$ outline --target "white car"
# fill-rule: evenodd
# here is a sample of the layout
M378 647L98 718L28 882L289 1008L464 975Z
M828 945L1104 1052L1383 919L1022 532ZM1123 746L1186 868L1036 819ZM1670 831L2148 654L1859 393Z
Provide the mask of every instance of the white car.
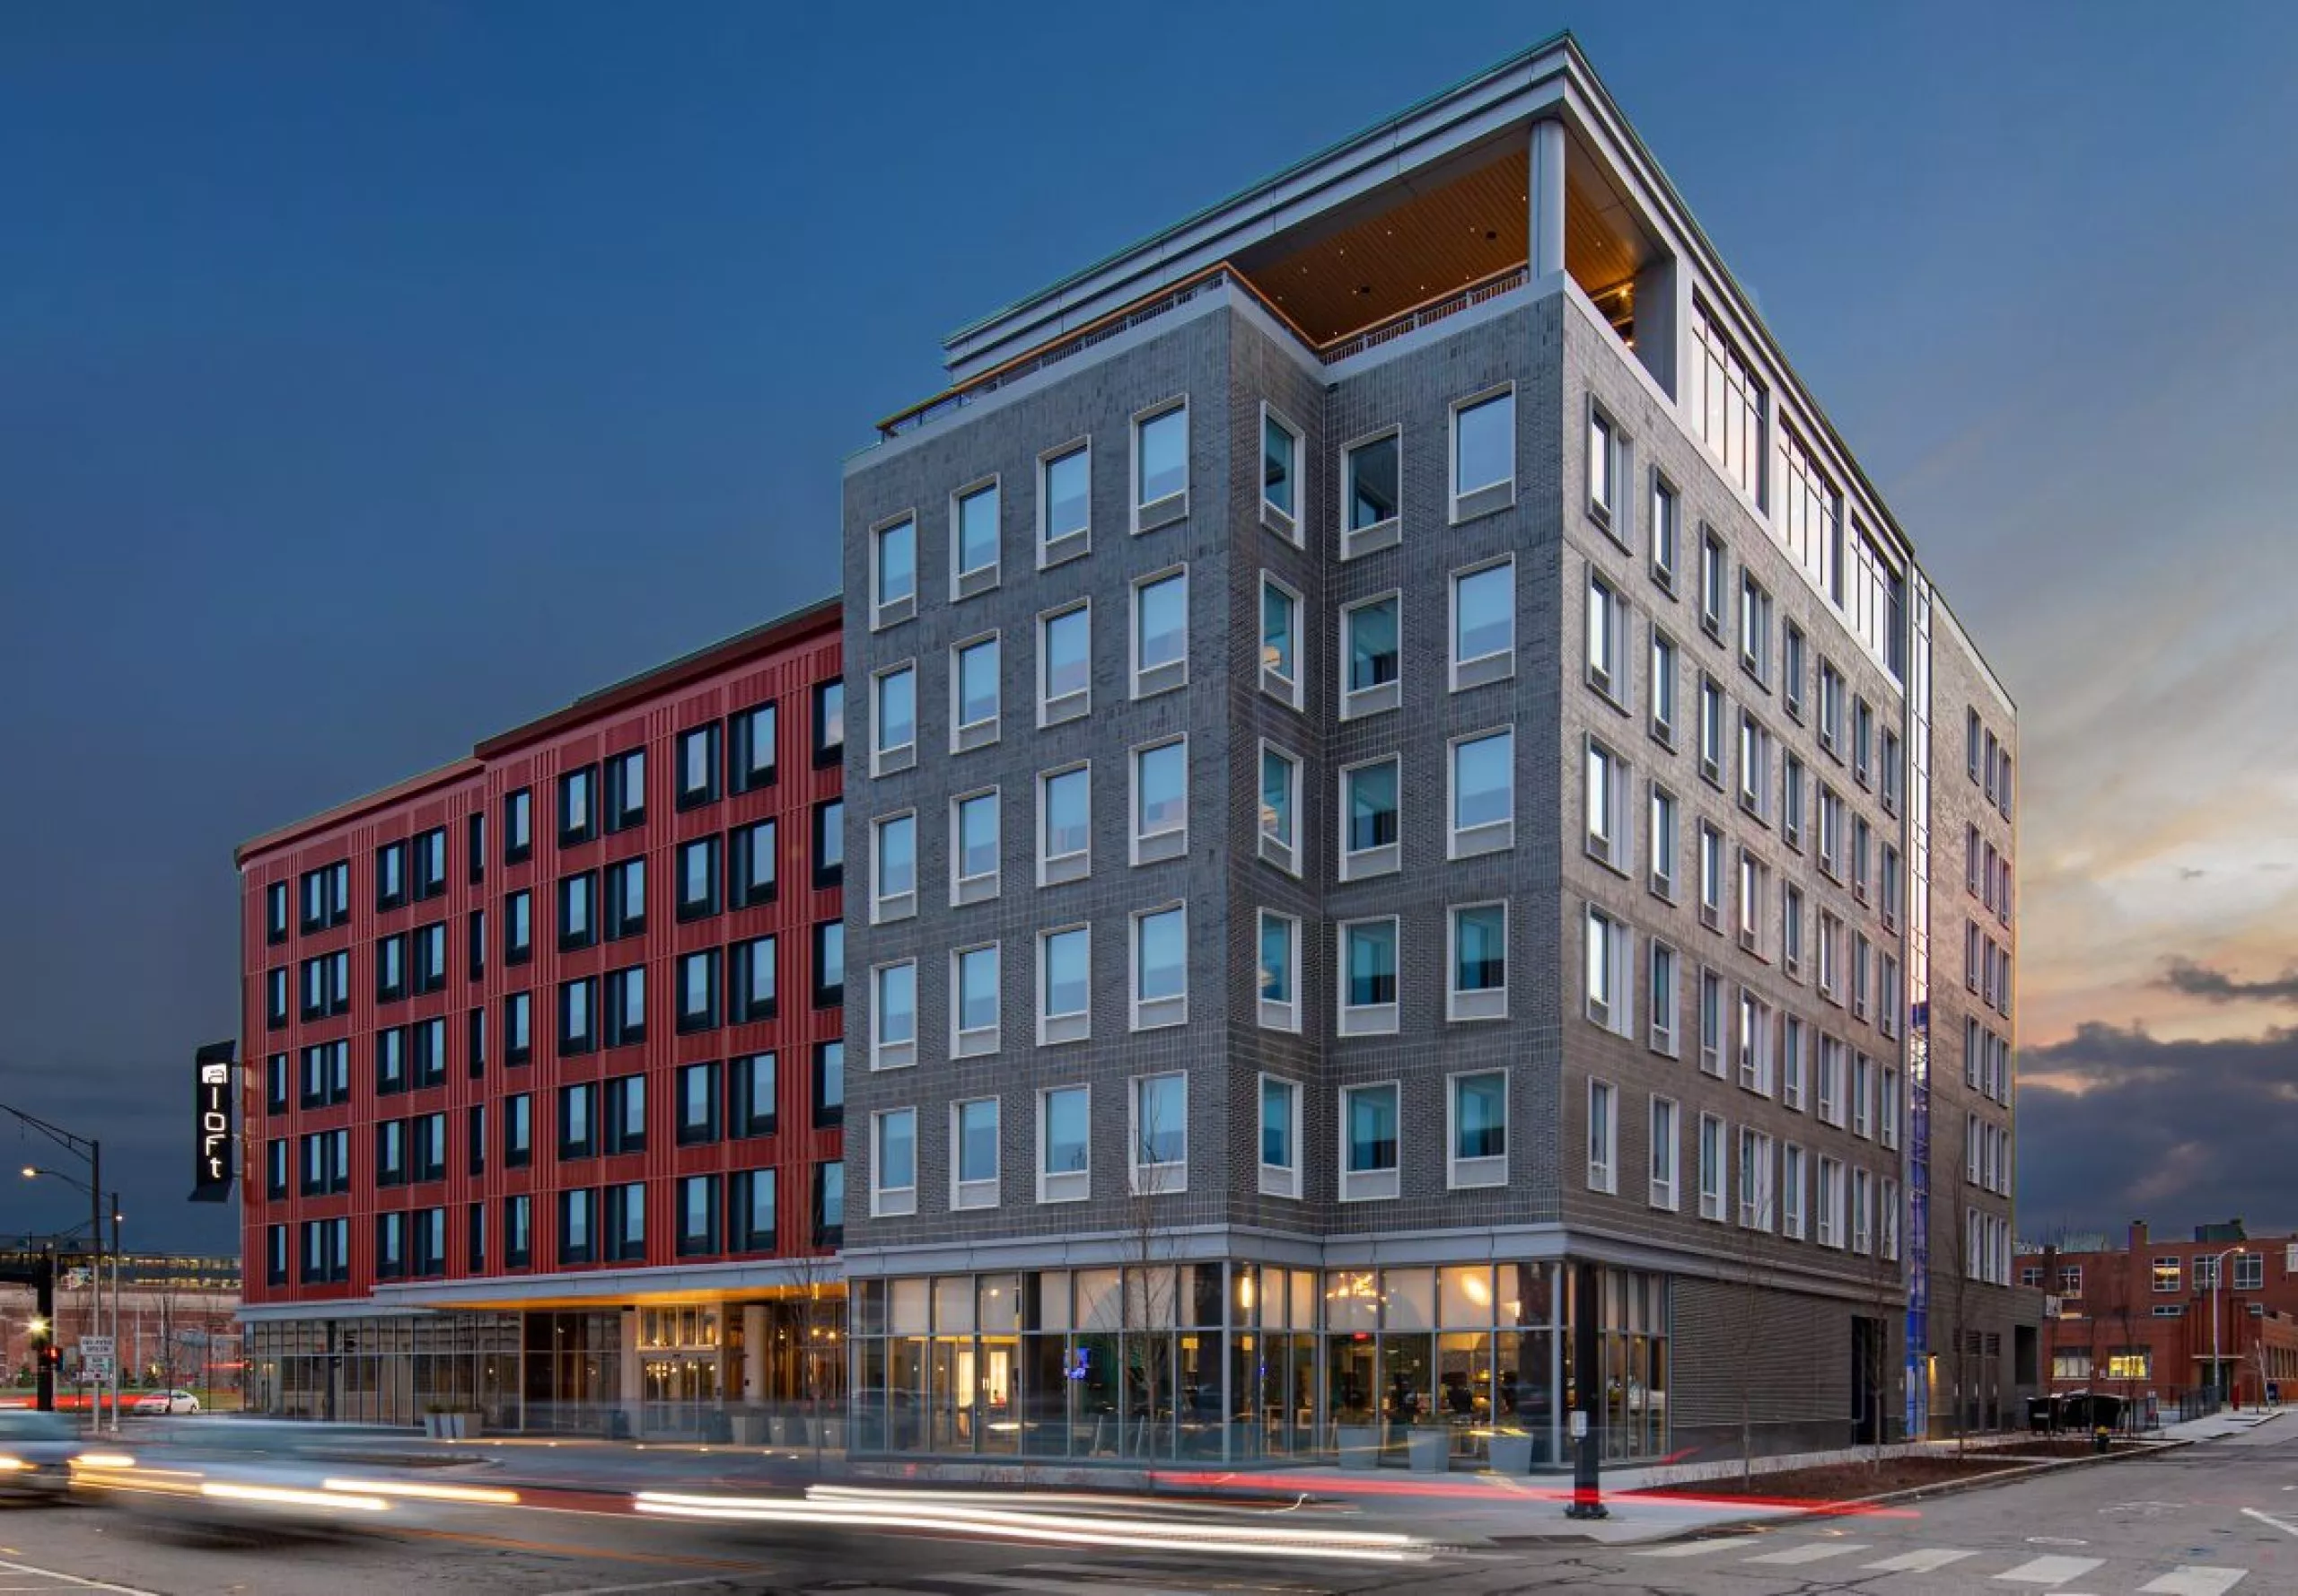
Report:
M147 1392L136 1399L132 1411L140 1414L164 1414L176 1415L198 1413L201 1406L197 1397L189 1390L176 1389L167 1390Z

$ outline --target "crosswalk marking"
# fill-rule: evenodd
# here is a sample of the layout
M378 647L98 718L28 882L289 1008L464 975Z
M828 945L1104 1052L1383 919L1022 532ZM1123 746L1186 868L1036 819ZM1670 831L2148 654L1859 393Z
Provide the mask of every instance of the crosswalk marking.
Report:
M1125 1596L1199 1596L1198 1592L1188 1590L1112 1583L1105 1578L1088 1583L1075 1581L1026 1577L1013 1574L949 1574L934 1576L939 1581L957 1584L986 1586L1000 1592L1043 1592L1047 1596L1113 1596L1121 1591Z
M1746 1558L1747 1563L1767 1565L1801 1565L1871 1549L1869 1546L1863 1544L1819 1541L1807 1543L1779 1551Z
M2046 1585L2057 1585L2102 1565L2103 1559L2043 1555L1994 1576L1996 1581Z
M1690 1541L1638 1550L1632 1555L1649 1557L1691 1557L1762 1544L1766 1537L1749 1535Z
M2247 1571L2236 1568L2204 1565L2182 1565L2139 1588L2144 1596L2223 1596L2246 1577Z
M1929 1573L1962 1560L1979 1555L1977 1551L1948 1548L1927 1548L1912 1551L1864 1565L1864 1570L1889 1573Z

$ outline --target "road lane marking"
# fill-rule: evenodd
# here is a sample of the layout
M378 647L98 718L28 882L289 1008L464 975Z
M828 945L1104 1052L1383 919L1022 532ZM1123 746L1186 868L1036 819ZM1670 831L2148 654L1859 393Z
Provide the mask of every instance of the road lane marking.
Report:
M0 1569L11 1573L66 1581L74 1587L103 1591L119 1593L123 1596L162 1596L158 1592L80 1576L60 1571L11 1562L0 1562Z
M938 1582L987 1586L996 1591L1043 1592L1048 1596L1109 1596L1120 1591L1127 1596L1200 1596L1200 1591L1133 1585L1103 1578L1088 1583L1026 1577L1007 1574L945 1574L934 1576Z
M1867 1544L1812 1542L1783 1550L1743 1559L1750 1564L1794 1565L1815 1562L1839 1556L1872 1549Z
M2247 1570L2235 1568L2203 1565L2180 1565L2171 1572L2141 1587L2142 1596L2223 1596L2247 1577Z
M1762 1544L1767 1537L1750 1535L1691 1541L1636 1551L1631 1555L1650 1557L1689 1557Z
M711 1575L687 1579L590 1587L549 1593L549 1596L621 1596L621 1593L659 1591L707 1585L724 1585L730 1583L730 1575Z
M2037 1557L1995 1576L2000 1582L2056 1585L2101 1566L2104 1559L2054 1556Z
M2242 1508L2241 1512L2245 1514L2277 1528L2293 1536L2298 1536L2298 1527L2280 1518L2250 1508Z
M1863 1565L1866 1571L1891 1573L1929 1573L1979 1554L1976 1551L1947 1548L1925 1548L1905 1553Z

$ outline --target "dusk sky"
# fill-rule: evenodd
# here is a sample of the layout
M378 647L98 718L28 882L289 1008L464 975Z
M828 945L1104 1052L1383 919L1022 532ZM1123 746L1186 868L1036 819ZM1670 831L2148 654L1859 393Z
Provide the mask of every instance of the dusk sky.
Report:
M591 688L834 590L841 461L881 416L936 390L942 334L1568 25L1878 485L2022 708L2022 1233L2245 1217L2255 1230L2298 1225L2288 1152L2298 1118L2298 6L2013 6L1594 7L1162 4L1155 14L1062 6L908 5L13 6L0 13L0 1101L103 1136L134 1244L232 1250L232 1210L190 1207L189 1057L237 1028L235 843L431 765ZM85 1199L15 1180L6 1158L0 1231L69 1225Z

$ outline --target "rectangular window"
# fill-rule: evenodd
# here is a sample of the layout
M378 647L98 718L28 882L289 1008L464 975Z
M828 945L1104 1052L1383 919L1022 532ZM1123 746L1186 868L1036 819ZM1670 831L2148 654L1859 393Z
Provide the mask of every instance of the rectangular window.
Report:
M956 907L994 899L999 893L1001 842L999 794L993 789L956 797L952 802L950 827L951 905Z
M1702 629L1719 641L1724 637L1728 580L1728 561L1722 539L1711 530L1703 526L1700 556L1700 618Z
M731 1136L740 1139L752 1139L775 1135L778 1127L778 1055L769 1051L738 1057L730 1062L728 1074L728 1124Z
M1342 1089L1340 1095L1341 1167L1338 1197L1342 1202L1394 1198L1399 1192L1399 1089L1395 1082Z
M1774 1094L1774 1012L1770 1005L1744 987L1739 994L1739 1085L1766 1098Z
M1262 691L1297 710L1302 706L1302 696L1300 663L1302 601L1299 593L1265 571L1261 578L1260 685Z
M908 515L873 529L871 534L872 628L875 630L906 620L916 613L917 586L917 544L915 518Z
M392 1028L376 1033L374 1050L376 1092L380 1096L408 1091L406 1031L402 1028Z
M1633 935L1627 925L1591 904L1585 913L1584 948L1585 1012L1590 1021L1621 1036L1634 1035L1634 1010L1629 988L1634 981Z
M1628 840L1628 800L1632 785L1627 764L1615 753L1592 737L1585 743L1585 776L1583 789L1584 850L1589 857L1625 874L1631 860Z
M1091 1196L1091 1089L1083 1084L1047 1088L1039 1096L1039 1202L1080 1201Z
M1864 787L1871 785L1873 761L1874 716L1873 708L1863 696L1855 696L1853 706L1852 727L1853 767L1855 780Z
M1129 1137L1132 1190L1137 1195L1162 1195L1186 1190L1188 1153L1188 1075L1180 1071L1133 1077L1131 1083Z
M680 1035L692 1034L714 1029L719 1024L718 987L719 978L719 953L715 948L679 955L678 965L678 1009L677 1030Z
M1807 651L1805 635L1796 624L1790 622L1785 626L1783 636L1782 686L1784 706L1789 716L1800 723L1803 717Z
M1743 810L1767 824L1770 818L1770 792L1773 744L1770 732L1750 715L1741 713L1738 802Z
M1393 916L1343 923L1338 928L1341 985L1338 1028L1342 1036L1394 1033L1398 1028L1399 921Z
M504 1060L506 1066L522 1065L530 1062L531 1056L531 994L522 992L506 995L504 1007Z
M1339 775L1342 829L1339 878L1346 882L1400 870L1400 759L1394 757L1343 769Z
M907 663L876 672L872 682L872 775L877 776L911 767L916 760L916 669Z
M1131 646L1131 696L1137 699L1187 686L1188 669L1188 601L1187 569L1182 567L1138 580L1133 586Z
M1786 1108L1800 1112L1806 1109L1807 1033L1803 1021L1791 1013L1781 1016L1781 1100Z
M812 878L815 890L828 890L842 885L845 849L843 801L832 798L814 806L811 813ZM754 874L756 855L752 853L750 869Z
M844 1118L845 1045L842 1039L816 1043L813 1052L812 1067L812 1123L817 1130L842 1126Z
M605 934L609 940L618 940L644 934L646 921L646 859L643 854L609 865L603 873Z
M645 749L640 748L610 757L604 763L605 788L605 829L609 833L628 829L643 822L646 809L645 779L646 764Z
M1671 485L1655 473L1653 479L1650 561L1652 576L1657 584L1671 596L1676 592L1680 563L1680 539L1679 497Z
M1505 1072L1495 1070L1452 1076L1450 1083L1448 1141L1450 1149L1449 1186L1457 1188L1505 1185L1507 1180L1507 1079Z
M407 960L408 939L404 933L381 939L376 944L376 995L378 1003L394 1001L408 995Z
M594 1156L597 1151L598 1132L596 1119L598 1085L594 1083L561 1087L558 1093L557 1153L561 1159Z
M1091 872L1090 767L1081 765L1040 776L1038 785L1039 802L1038 875L1040 887L1083 878Z
M1724 987L1721 976L1714 969L1702 967L1698 978L1698 1015L1701 1071L1719 1078L1724 1075L1725 1024Z
M1767 960L1769 957L1764 936L1764 919L1770 895L1770 873L1768 866L1753 855L1741 848L1739 855L1738 939L1742 948Z
M604 1152L610 1154L643 1152L646 1144L646 1108L645 1076L629 1075L608 1080L604 1084L604 1111L603 1130Z
M1588 1088L1587 1130L1587 1184L1590 1190L1608 1194L1617 1193L1617 1089L1609 1083L1591 1078Z
M1515 430L1513 392L1512 389L1455 405L1452 409L1452 519L1458 522L1513 502Z
M916 815L907 811L878 820L872 827L872 924L879 924L912 916L917 909L917 859Z
M1759 681L1768 683L1771 671L1771 641L1774 608L1771 594L1743 568L1741 587L1741 631L1740 648L1741 667Z
M1616 704L1626 705L1630 691L1627 655L1629 630L1625 603L1607 581L1591 568L1585 609L1585 673L1588 683Z
M1344 560L1396 545L1400 536L1401 433L1394 429L1345 447L1342 460L1342 523L1341 557Z
M720 1065L714 1062L682 1065L677 1072L675 1141L681 1146L712 1144L719 1140L721 1134L720 1101Z
M715 722L678 733L675 748L677 780L675 807L681 811L715 802L721 795L720 764L721 726ZM767 772L771 773L770 727Z
M816 684L812 688L811 706L813 763L817 769L838 765L842 759L845 738L845 689L843 680L835 680Z
M993 943L955 951L951 956L951 1056L955 1058L996 1054L1000 1045L1001 1014L1000 945Z
M563 951L589 947L597 940L595 905L596 873L588 872L561 879L558 884L558 946Z
M1724 890L1724 846L1721 832L1703 819L1697 825L1700 902L1699 912L1701 923L1712 930L1721 931Z
M1000 1176L999 1150L999 1101L995 1097L958 1101L951 1107L951 1205L953 1209L993 1207L998 1204Z
M812 1006L819 1010L841 1006L843 999L845 948L843 920L818 921L812 928Z
M504 833L505 865L513 865L524 862L532 855L532 819L531 789L520 787L505 794Z
M1259 1022L1263 1028L1296 1033L1301 1028L1300 989L1301 933L1298 919L1265 909L1259 911L1257 978Z
M1039 725L1045 727L1083 717L1092 710L1091 603L1089 599L1040 617L1039 623Z
M1817 733L1820 748L1840 759L1844 731L1844 680L1832 663L1822 658L1819 666L1819 720Z
M1131 919L1132 1030L1139 1030L1187 1022L1188 990L1187 966L1188 940L1185 906L1177 905L1135 914Z
M677 1226L676 1250L682 1258L719 1252L719 1178L714 1174L682 1177L677 1183Z
M644 1261L645 1242L645 1186L641 1182L631 1182L607 1188L605 1194L607 1215L607 1256L610 1261Z
M1038 1040L1041 1047L1088 1039L1091 1034L1091 931L1083 925L1043 932L1039 935Z
M1039 568L1047 568L1091 551L1091 450L1089 442L1081 442L1040 457L1039 467Z
M704 918L720 912L719 869L721 840L714 835L679 845L676 862L677 881L676 918L681 923Z
M873 970L872 1026L872 1069L886 1069L908 1065L916 1063L917 966L914 960L881 966Z
M595 765L583 767L558 777L558 840L560 847L574 846L591 840L597 835L597 816L595 811L595 790L598 770Z
M1680 1031L1679 1028L1680 966L1679 952L1671 946L1654 941L1650 945L1650 987L1648 996L1650 1013L1650 1046L1652 1050L1670 1057L1680 1057Z
M509 966L522 964L531 958L532 946L531 906L531 890L523 889L506 895L504 907L504 962Z
M1688 406L1694 430L1724 468L1725 477L1760 508L1764 503L1764 464L1767 452L1765 389L1750 364L1718 325L1705 303L1695 299L1693 309L1694 349Z
M1588 504L1591 515L1608 531L1613 523L1619 463L1618 444L1610 420L1592 404L1589 410L1587 461Z
M768 934L733 944L726 951L730 989L726 1023L732 1025L756 1022L775 1018L778 1010L777 938Z
M999 635L993 634L958 645L951 650L951 752L959 753L996 742L1000 735L1001 699Z
M1342 697L1341 718L1345 720L1399 708L1401 704L1400 662L1400 600L1393 592L1342 608L1341 618Z
M1772 1144L1770 1136L1742 1127L1739 1139L1739 1186L1738 1223L1741 1228L1769 1232L1775 1226L1771 1167Z
M507 1268L522 1268L531 1263L531 1197L525 1194L504 1198L503 1227L503 1264Z
M1823 1035L1819 1038L1819 1070L1817 1115L1824 1122L1840 1128L1846 1124L1846 1045L1838 1039Z
M1649 730L1653 739L1671 750L1676 747L1679 665L1678 648L1672 639L1654 627L1651 632Z
M395 841L377 850L375 855L376 906L380 912L403 906L408 900L406 873L406 844Z
M1136 418L1134 425L1133 495L1133 530L1137 535L1185 518L1188 512L1189 469L1188 411L1185 400Z
M878 1112L872 1116L872 1210L873 1217L905 1215L915 1212L917 1175L916 1109L906 1108Z
M956 601L996 586L1001 575L1001 497L998 479L995 478L952 495L951 503L951 600Z
M1262 469L1261 516L1263 524L1296 542L1300 541L1300 527L1302 517L1298 469L1303 445L1302 435L1264 404L1262 408Z
M1513 561L1508 558L1454 574L1452 580L1451 687L1457 691L1513 676L1515 666L1515 601Z
M434 898L444 891L446 881L446 832L444 828L435 828L417 834L413 839L414 898L418 900Z
M1779 1184L1781 1221L1779 1232L1785 1239L1801 1241L1805 1237L1805 1178L1806 1158L1803 1149L1792 1144L1782 1144Z
M729 745L726 773L728 789L738 794L759 790L775 785L777 769L778 714L776 703L770 701L738 712L728 719Z
M1293 756L1265 742L1261 746L1260 801L1257 851L1259 857L1294 875L1300 874L1299 827L1301 762Z
M419 995L443 990L447 978L446 928L443 922L416 928L412 935L413 964L412 991Z
M1513 844L1513 739L1512 727L1456 739L1451 747L1448 858L1459 859L1510 848ZM1627 787L1623 774L1619 794L1621 834L1625 833Z
M1299 1152L1302 1125L1302 1089L1295 1082L1265 1073L1259 1076L1259 1188L1263 1195L1296 1198L1303 1192Z
M1188 741L1183 737L1135 750L1132 759L1132 862L1136 866L1183 856L1188 853Z
M1702 778L1719 791L1723 789L1725 757L1725 701L1721 685L1703 672L1699 683L1699 761Z
M1650 788L1647 847L1649 868L1649 888L1653 894L1671 902L1675 900L1680 855L1679 803L1674 794L1654 782Z
M605 1019L605 1045L610 1048L643 1042L646 1034L645 968L642 965L608 973L604 978Z
M1504 902L1457 907L1448 916L1448 964L1451 973L1447 996L1447 1018L1453 1021L1504 1019L1508 1012L1507 960L1507 911Z
M1871 1253L1873 1247L1873 1177L1865 1169L1854 1169L1849 1181L1850 1246L1854 1252L1862 1255Z
M1836 1160L1822 1156L1818 1161L1818 1175L1815 1202L1819 1245L1838 1250L1844 1246L1844 1187L1842 1165Z
M1653 1097L1650 1105L1648 1202L1653 1208L1671 1212L1679 1207L1679 1105L1668 1099Z
M1791 751L1784 755L1781 817L1782 837L1788 847L1800 853L1802 849L1806 823L1806 800L1807 787L1804 765L1797 755Z

